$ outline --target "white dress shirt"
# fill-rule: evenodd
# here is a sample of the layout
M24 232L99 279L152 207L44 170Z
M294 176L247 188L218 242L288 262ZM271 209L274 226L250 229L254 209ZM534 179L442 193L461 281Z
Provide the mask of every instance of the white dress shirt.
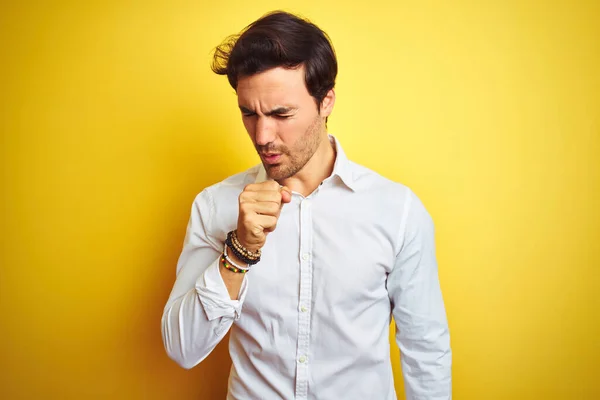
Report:
M247 184L267 180L264 168L260 165L205 189L194 201L183 249L177 267L177 277L162 318L162 331L165 348L170 357L186 369L201 363L231 329L229 348L232 360L227 399L396 400L390 359L389 328L392 314L396 323L396 339L400 349L407 400L451 400L451 352L447 320L438 277L432 219L418 198L407 188L348 160L337 140L331 135L337 151L333 173L308 197L293 192L291 202L284 205L275 231L269 234L262 250L262 259L246 274L237 300L231 300L219 271L219 259L228 232L236 228L238 215L238 196Z

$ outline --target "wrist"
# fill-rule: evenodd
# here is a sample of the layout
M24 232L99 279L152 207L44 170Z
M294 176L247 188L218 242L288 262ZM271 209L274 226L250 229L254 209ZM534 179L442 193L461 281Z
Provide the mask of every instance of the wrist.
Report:
M260 251L262 246L258 244L251 244L246 242L243 238L238 235L239 229L236 229L234 232L236 233L235 237L236 237L237 242L244 248L252 252L258 252Z
M235 230L229 232L226 239L225 243L231 251L231 254L235 255L237 259L242 261L243 264L253 265L259 263L261 256L261 252L260 247L257 251L249 249L242 244L239 239L237 235L237 231Z
M227 247L227 257L236 264L239 265L249 265L246 263L238 257L235 254L231 249L230 247L226 245Z
M224 251L221 256L220 262L220 266L225 269L231 272L238 274L243 274L247 273L250 269L250 265L246 264L245 266L235 263L227 254L227 246L225 246Z
M219 264L219 269L222 277L227 285L228 282L234 282L234 281L243 279L245 273L241 273L235 272L230 269L227 268L222 261Z

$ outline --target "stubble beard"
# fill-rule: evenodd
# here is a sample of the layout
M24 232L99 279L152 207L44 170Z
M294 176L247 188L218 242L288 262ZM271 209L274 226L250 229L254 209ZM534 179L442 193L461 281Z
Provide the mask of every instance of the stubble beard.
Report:
M273 147L265 146L257 147L257 151L262 151L277 152L282 154L287 162L271 165L262 162L269 177L277 181L281 181L292 177L302 170L315 153L320 145L321 135L323 127L323 122L321 117L317 116L313 122L307 129L304 135L299 139L295 145L296 149L291 150L287 147Z

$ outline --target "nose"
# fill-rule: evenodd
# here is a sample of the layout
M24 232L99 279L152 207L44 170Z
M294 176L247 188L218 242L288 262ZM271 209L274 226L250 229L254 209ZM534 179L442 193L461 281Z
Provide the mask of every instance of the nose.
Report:
M255 133L255 141L256 145L264 146L275 141L276 131L275 127L273 123L269 117L261 116L257 118Z

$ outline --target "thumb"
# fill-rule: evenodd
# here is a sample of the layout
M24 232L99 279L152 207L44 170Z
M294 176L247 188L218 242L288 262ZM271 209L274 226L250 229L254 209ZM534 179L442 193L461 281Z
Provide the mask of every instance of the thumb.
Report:
M280 192L282 196L282 204L291 202L292 194L291 195L291 190L287 187L286 186L282 186L280 189Z

